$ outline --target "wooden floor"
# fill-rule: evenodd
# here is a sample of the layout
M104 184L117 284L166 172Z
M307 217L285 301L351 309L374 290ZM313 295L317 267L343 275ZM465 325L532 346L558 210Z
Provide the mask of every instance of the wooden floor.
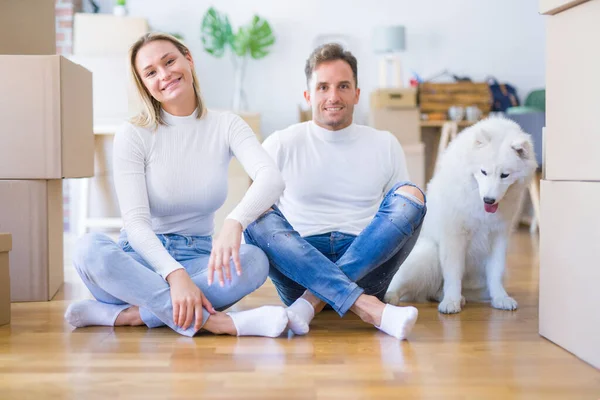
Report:
M600 399L600 372L538 335L538 243L525 232L518 232L513 239L508 260L507 289L521 304L517 312L496 311L484 304L468 304L461 314L452 316L439 315L435 304L419 304L420 317L408 341L399 342L364 324L351 314L342 319L332 312L324 312L315 319L310 334L304 337L258 338L219 337L207 335L191 338L182 337L166 328L155 329L98 327L73 330L61 317L70 301L90 296L70 266L66 267L66 284L54 300L47 303L16 303L12 305L13 320L11 325L0 328L0 399L165 399L169 398L196 399L406 399ZM265 304L280 304L270 283L236 305L235 310Z

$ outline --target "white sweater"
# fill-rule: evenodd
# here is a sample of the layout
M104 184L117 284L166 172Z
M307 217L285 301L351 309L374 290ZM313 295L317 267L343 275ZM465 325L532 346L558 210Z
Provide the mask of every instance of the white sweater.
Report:
M227 195L228 167L232 156L236 157L254 182L240 203L227 217L239 221L244 228L275 203L285 187L281 175L273 161L261 146L251 129L239 116L231 113L209 111L202 119L197 120L197 110L191 116L177 117L162 111L167 126L161 126L156 130L141 128L128 123L123 124L115 135L114 144L114 181L125 230L131 246L139 254L164 278L173 271L182 267L162 245L156 234L212 235L214 230L214 214L223 204Z
M409 179L404 152L396 138L388 131L381 131L365 126L353 124L346 128L338 131L327 130L310 121L294 125L284 130L275 132L264 141L263 146L276 162L282 173L286 188L277 205L293 227L302 236L308 236L336 231L358 235L370 222L378 210L384 194L398 182Z

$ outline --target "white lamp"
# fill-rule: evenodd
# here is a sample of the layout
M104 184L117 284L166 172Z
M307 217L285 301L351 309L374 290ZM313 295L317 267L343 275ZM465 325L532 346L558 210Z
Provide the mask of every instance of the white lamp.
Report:
M380 62L379 71L380 87L391 87L399 88L403 87L401 63L400 58L398 53L405 50L405 30L404 26L383 26L375 29L373 37L374 52L384 55ZM391 65L392 85L388 84L388 70Z

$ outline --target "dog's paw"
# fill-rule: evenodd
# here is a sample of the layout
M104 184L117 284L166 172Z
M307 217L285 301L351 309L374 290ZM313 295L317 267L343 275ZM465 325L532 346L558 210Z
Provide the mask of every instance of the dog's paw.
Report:
M390 291L386 293L384 297L384 302L393 305L397 305L400 303L400 299L397 293L395 292Z
M462 304L464 304L464 297L463 297L459 300L457 300L445 298L439 305L438 308L439 312L446 314L451 314L460 312L462 308Z
M503 296L505 297L499 297L492 299L492 307L496 308L497 309L508 310L513 311L511 310L516 310L518 307L518 303L512 298L508 296Z

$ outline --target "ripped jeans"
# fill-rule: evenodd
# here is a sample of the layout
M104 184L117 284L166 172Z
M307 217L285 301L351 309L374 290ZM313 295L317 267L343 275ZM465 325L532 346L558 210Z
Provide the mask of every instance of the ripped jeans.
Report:
M248 226L244 233L246 243L257 246L265 252L270 262L269 276L276 287L281 300L287 305L291 304L308 289L317 297L331 306L342 317L363 293L373 295L382 300L393 277L415 245L426 213L426 205L414 196L396 191L403 186L416 186L409 182L400 182L390 189L383 199L378 211L368 226L357 236L340 232L331 232L319 235L304 237L294 230L279 209L275 206Z

